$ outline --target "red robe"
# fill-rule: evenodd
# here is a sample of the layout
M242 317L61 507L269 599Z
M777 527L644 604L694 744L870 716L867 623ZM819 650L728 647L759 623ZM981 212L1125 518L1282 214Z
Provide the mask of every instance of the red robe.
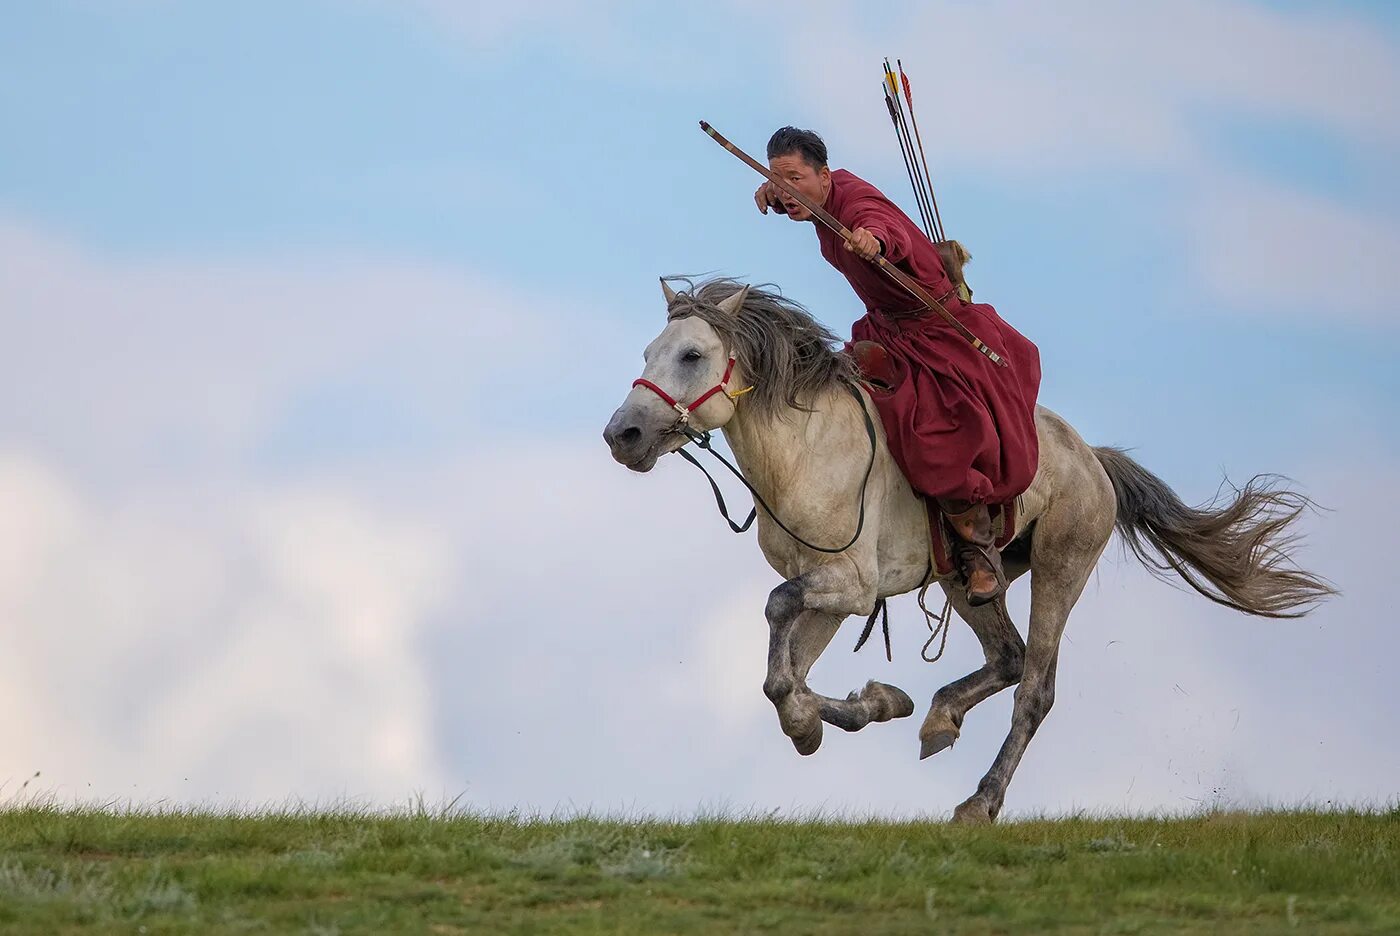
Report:
M1039 466L1035 411L1041 373L1037 347L999 317L992 305L962 302L953 290L936 249L922 230L876 188L846 170L831 172L832 186L824 207L850 230L864 227L884 244L884 256L936 298L976 336L1007 360L1008 368L997 367L932 310L914 318L891 318L887 313L908 313L924 305L870 262L845 249L843 238L818 223L816 229L823 256L844 274L866 307L867 314L852 326L853 339L878 341L890 353L901 377L891 392L871 391L895 459L914 488L925 495L994 505L1009 502L1029 487Z

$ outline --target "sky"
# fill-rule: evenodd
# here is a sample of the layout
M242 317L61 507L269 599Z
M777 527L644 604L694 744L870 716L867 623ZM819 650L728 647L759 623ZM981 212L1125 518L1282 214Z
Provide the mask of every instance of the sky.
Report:
M904 61L948 232L970 247L972 287L1041 348L1042 399L1094 444L1124 446L1193 504L1259 472L1278 472L1320 503L1298 560L1336 582L1344 595L1299 622L1246 618L1150 578L1112 543L1066 628L1055 704L1010 786L1005 815L1394 801L1400 769L1392 662L1400 648L1381 537L1400 520L1394 489L1400 470L1400 15L1393 4L1223 1L883 4L878 15L845 4L477 4L444 0L290 0L230 5L152 0L8 4L0 31L0 769L0 803L39 792L66 802L231 805L456 802L470 808L677 814L716 809L943 816L974 789L1009 728L1010 691L973 710L954 749L918 762L917 726L935 689L981 664L976 639L958 623L937 666L918 660L925 626L909 596L892 602L895 661L849 652L862 622L849 620L813 673L813 688L837 696L876 677L913 695L917 717L827 739L812 759L794 753L763 693L766 593L780 582L753 542L724 528L702 479L671 458L643 476L612 463L600 434L665 320L658 275L717 272L776 285L843 335L862 311L805 226L753 210L758 177L700 133L703 118L753 154L785 123L820 131L833 159L913 208L877 83L884 56ZM1010 606L1023 624L1029 591L1019 583Z

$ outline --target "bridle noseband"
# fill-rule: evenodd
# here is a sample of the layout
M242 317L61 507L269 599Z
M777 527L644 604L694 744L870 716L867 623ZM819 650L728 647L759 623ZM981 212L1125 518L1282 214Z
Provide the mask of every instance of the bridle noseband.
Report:
M852 382L842 381L861 409L870 444L870 455L861 484L858 521L855 532L844 546L833 548L812 544L788 528L776 515L759 493L735 466L711 447L711 432L697 429L689 425L690 414L716 393L724 393L737 409L737 398L752 390L753 385L732 393L727 389L735 364L735 358L731 356L720 382L703 393L688 405L679 402L651 381L639 377L631 387L645 386L678 412L677 420L665 432L681 434L701 448L707 450L741 481L755 499L757 505L742 525L737 524L730 518L720 488L702 464L682 446L674 451L702 471L710 483L722 516L735 533L744 533L756 519L758 506L762 507L778 527L803 546L822 553L835 554L846 552L858 539L864 527L866 492L874 464L877 446L876 432L864 399Z
M724 374L719 383L705 391L690 404L682 404L676 400L654 383L644 378L639 378L633 382L632 387L644 387L652 391L678 412L678 419L667 432L679 432L686 435L693 440L698 433L689 426L690 415L712 396L718 393L723 393L737 406L737 397L753 389L752 386L733 393L728 392L728 384L737 360L730 356Z

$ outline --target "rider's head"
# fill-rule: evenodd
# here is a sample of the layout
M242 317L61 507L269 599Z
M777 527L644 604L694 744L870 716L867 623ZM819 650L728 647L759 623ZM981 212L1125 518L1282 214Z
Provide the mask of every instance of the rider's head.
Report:
M827 162L827 149L821 138L814 132L788 126L780 129L773 134L767 145L767 155L770 169L817 205L824 205L831 187L831 177ZM799 221L812 220L812 214L785 193L779 192L784 208L791 219Z

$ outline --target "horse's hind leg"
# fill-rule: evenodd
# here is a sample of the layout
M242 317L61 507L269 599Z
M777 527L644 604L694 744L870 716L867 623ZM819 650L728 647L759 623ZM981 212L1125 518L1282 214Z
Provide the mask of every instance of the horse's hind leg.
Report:
M1015 695L1011 729L991 767L980 781L976 792L955 809L953 819L958 822L978 823L994 821L1002 807L1007 786L1031 739L1053 704L1058 648L1067 614L1037 614L1033 607L1029 642L1023 674Z
M954 821L978 823L994 821L1003 806L1007 786L1030 741L1053 704L1058 650L1067 619L1112 532L1112 510L1099 511L1097 516L1074 515L1062 509L1060 523L1048 516L1041 519L1032 549L1032 601L1023 672L1015 696L1011 729L989 771L980 781L976 792L954 810Z
M920 729L920 759L926 758L952 745L958 737L966 713L974 706L1021 679L1026 645L999 603L972 607L967 602L965 594L957 584L942 584L960 617L967 622L981 643L986 661L981 668L943 687L934 695L930 709Z

